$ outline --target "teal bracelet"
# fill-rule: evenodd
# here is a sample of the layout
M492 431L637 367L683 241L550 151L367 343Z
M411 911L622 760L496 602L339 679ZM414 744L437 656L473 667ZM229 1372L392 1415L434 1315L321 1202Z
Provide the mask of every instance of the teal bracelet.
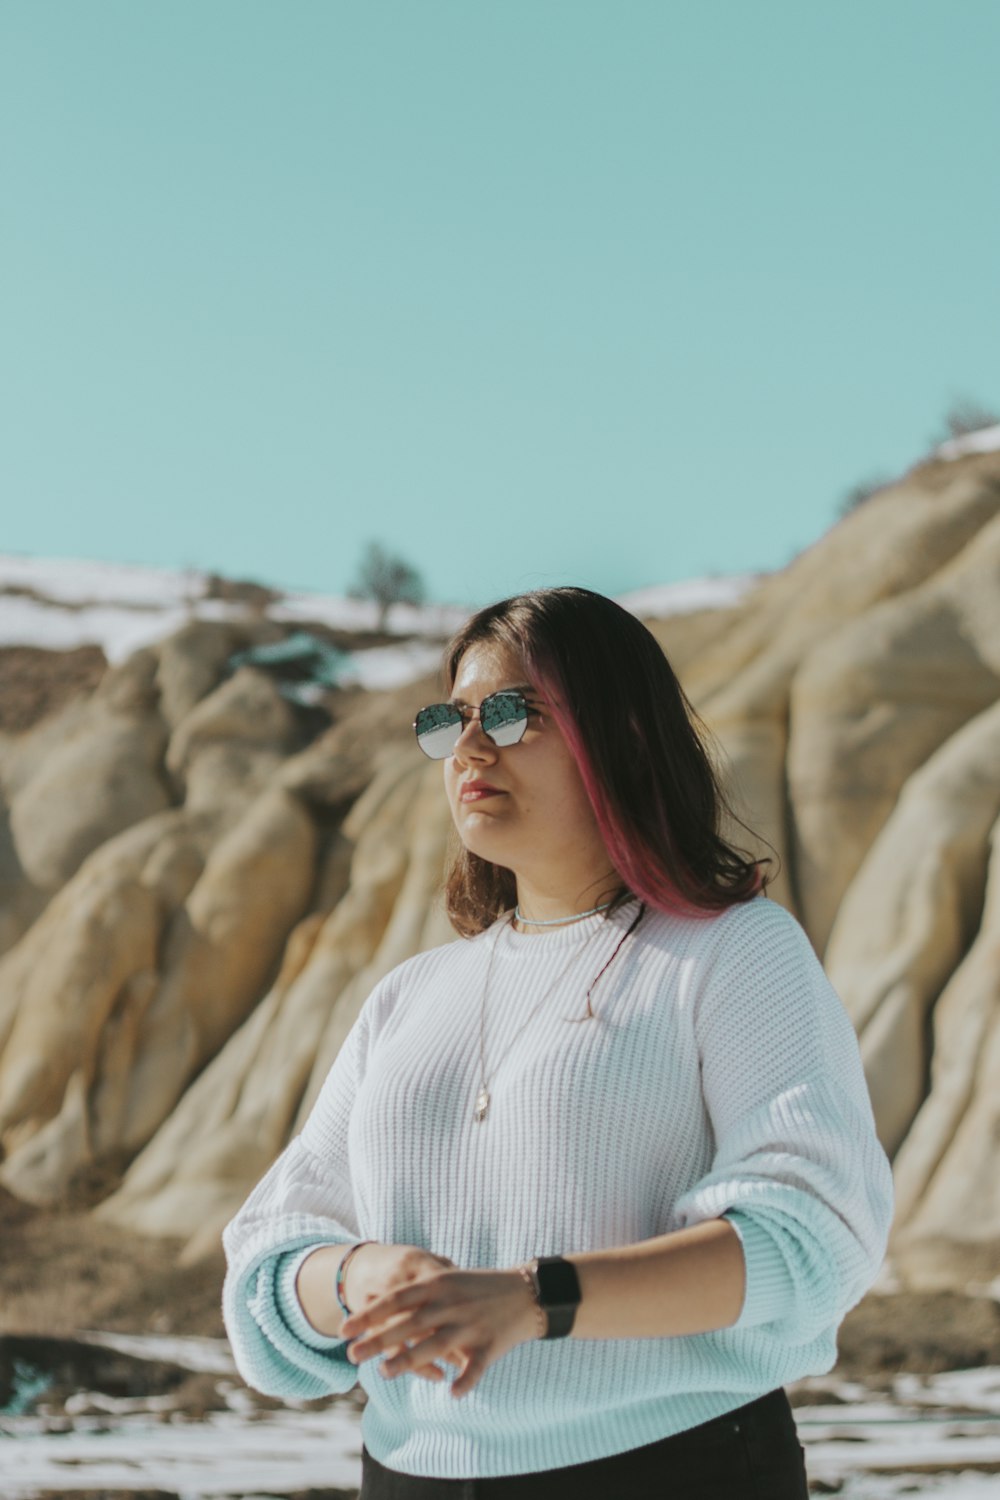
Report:
M347 1264L354 1253L363 1246L375 1242L370 1240L364 1240L353 1244L342 1258L337 1271L335 1281L335 1291L338 1302L346 1317L351 1315L351 1310L347 1305L343 1295L343 1283Z

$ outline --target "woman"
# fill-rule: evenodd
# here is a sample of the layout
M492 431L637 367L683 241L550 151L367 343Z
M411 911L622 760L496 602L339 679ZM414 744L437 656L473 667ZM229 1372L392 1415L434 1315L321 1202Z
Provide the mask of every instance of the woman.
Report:
M225 1321L242 1375L262 1392L305 1399L365 1387L362 1500L464 1500L468 1496L806 1500L805 1468L783 1382L832 1367L838 1323L872 1283L883 1256L891 1210L891 1174L876 1135L854 1032L800 925L765 895L763 870L719 836L723 800L693 713L654 637L614 602L580 588L555 588L517 596L477 613L446 652L447 701L421 710L415 725L420 748L440 762L460 848L446 885L448 911L463 940L408 959L376 985L336 1059L308 1121L226 1227Z

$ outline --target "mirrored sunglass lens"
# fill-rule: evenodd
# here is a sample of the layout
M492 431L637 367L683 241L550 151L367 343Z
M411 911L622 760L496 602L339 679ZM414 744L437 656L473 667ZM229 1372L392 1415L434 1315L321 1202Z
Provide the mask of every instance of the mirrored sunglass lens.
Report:
M430 758L439 759L445 758L451 754L462 732L462 719L460 713L453 705L443 703L429 706L418 713L415 723L416 736L419 746Z
M497 746L502 747L517 743L523 736L527 722L528 714L527 704L521 694L498 694L484 701L481 710L481 722L483 730Z

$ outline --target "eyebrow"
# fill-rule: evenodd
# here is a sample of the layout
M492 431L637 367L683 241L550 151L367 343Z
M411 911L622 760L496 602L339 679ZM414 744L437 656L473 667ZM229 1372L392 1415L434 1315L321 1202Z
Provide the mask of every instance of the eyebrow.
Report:
M520 692L526 699L531 698L537 700L539 695L534 687L528 684L519 684L496 690L496 692ZM448 702L457 707L472 707L467 701L459 698L452 697ZM487 693L488 697L493 695Z

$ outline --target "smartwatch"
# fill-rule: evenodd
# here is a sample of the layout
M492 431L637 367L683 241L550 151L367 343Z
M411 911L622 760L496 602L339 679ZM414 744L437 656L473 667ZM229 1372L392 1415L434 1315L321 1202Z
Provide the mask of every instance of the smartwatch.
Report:
M542 1337L550 1339L568 1336L572 1328L577 1307L582 1299L577 1271L573 1264L559 1255L537 1257L527 1265L537 1303L546 1315L547 1331Z

